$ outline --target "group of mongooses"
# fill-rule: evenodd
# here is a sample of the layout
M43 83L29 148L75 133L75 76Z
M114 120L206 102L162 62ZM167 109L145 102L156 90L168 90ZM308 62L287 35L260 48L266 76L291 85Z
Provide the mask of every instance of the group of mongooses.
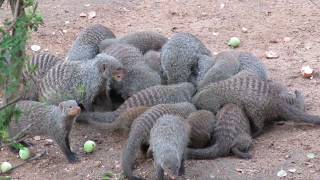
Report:
M296 91L292 93L279 83L269 80L265 66L256 56L248 52L232 51L226 51L213 55L207 47L195 36L189 33L176 33L170 39L156 32L138 32L117 38L113 32L105 26L98 24L89 27L80 32L64 60L49 54L43 54L35 55L23 71L23 81L25 85L31 84L32 90L25 93L24 100L17 103L16 107L22 111L20 119L12 121L10 125L10 136L13 137L23 130L23 135L47 135L53 138L57 143L70 162L74 162L77 158L70 148L69 135L73 122L83 122L109 131L122 130L129 136L122 155L122 166L125 176L131 180L143 178L133 173L137 151L142 150L148 158L153 156L156 172L156 179L164 179L164 172L177 176L183 175L185 170L184 161L188 159L212 159L233 154L241 158L252 158L249 152L254 137L262 133L265 124L280 118L293 121L320 124L320 116L310 115L304 111L304 98L301 92ZM123 103L118 106L118 98Z

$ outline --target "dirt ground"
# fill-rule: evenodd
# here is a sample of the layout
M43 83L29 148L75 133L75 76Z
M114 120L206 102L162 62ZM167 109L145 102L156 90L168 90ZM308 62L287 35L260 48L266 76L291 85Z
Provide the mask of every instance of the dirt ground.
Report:
M307 112L320 115L320 80L318 75L311 80L302 78L300 71L302 66L309 65L319 72L320 68L320 1L313 0L317 5L308 0L260 0L256 1L246 0L157 0L153 1L123 0L97 0L93 1L77 0L40 0L39 7L44 17L44 24L37 32L32 34L32 39L29 44L36 44L41 46L41 51L47 51L63 57L71 46L72 42L80 30L95 23L100 23L108 27L118 36L137 31L156 31L169 37L176 32L189 32L200 38L212 52L218 52L230 49L226 44L230 37L235 36L239 37L242 43L238 49L244 51L250 51L259 57L268 66L270 78L278 81L288 86L290 90L298 89L304 92ZM251 152L254 157L250 160L243 160L233 157L219 158L215 160L191 161L186 161L186 175L180 179L200 180L213 179L256 179L261 180L280 179L276 173L282 169L287 172L287 176L281 179L320 179L320 127L316 126L287 122L281 125L275 125L255 140ZM68 164L55 143L51 144L44 137L39 141L29 140L35 144L30 148L34 152L39 152L47 148L49 154L40 159L19 168L10 174L15 179L101 179L105 173L111 171L117 177L121 172L121 153L126 141L126 137L117 133L108 133L82 125L76 124L71 136L71 145L74 151L79 155L81 162L76 164ZM154 179L152 161L140 159L136 172L149 179ZM0 161L10 161L13 165L22 162L16 155L5 148L0 151ZM98 142L97 151L90 155L83 153L82 146L85 141L90 139ZM78 16L81 12L96 11L97 15L92 19ZM270 50L275 52L280 56L276 59L266 59L265 52ZM316 157L312 160L307 157L307 153L315 153ZM3 14L8 13L8 8L0 9ZM243 27L249 30L245 33L241 31Z

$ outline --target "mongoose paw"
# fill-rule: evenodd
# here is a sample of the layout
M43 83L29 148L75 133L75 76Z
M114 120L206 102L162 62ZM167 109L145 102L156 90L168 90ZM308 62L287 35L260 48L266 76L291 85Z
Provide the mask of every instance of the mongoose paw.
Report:
M80 162L80 160L77 156L76 153L72 153L74 152L71 153L67 156L69 163L75 164L74 163Z

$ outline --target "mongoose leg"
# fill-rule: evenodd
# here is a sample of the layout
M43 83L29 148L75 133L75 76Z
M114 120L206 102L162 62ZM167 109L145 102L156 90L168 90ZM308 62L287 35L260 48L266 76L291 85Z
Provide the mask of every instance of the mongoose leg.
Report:
M184 157L181 161L180 170L179 168L178 176L181 176L185 174L185 162Z
M67 135L64 139L64 142L58 142L59 145L63 152L67 158L69 162L70 163L74 163L79 162L79 160L74 152L72 152L70 148L69 138Z
M163 169L159 164L156 168L156 179L159 180L163 180L164 178L164 170Z

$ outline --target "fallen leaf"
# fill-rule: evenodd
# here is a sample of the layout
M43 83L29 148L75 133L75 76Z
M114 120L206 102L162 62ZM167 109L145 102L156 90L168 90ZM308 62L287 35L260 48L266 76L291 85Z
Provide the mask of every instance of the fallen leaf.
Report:
M37 51L38 51L42 48L38 45L31 45L31 50L36 52Z
M308 153L307 156L309 159L314 159L316 156L316 154L312 153Z
M287 175L286 171L282 170L281 170L277 172L277 176L279 177L283 177L287 176Z
M243 26L241 30L243 33L247 33L248 29L244 27Z
M284 42L288 42L292 40L291 39L290 37L284 37L283 40Z
M37 141L41 140L41 137L39 136L34 136L33 139Z
M90 4L86 4L83 6L88 7L90 6Z
M307 78L312 79L313 77L313 69L309 66L304 66L301 68L301 72L304 78Z
M88 14L88 18L91 19L95 18L96 16L96 12L94 11L90 11Z
M83 12L78 15L81 17L86 17L87 15L87 14Z
M65 24L69 24L71 22L69 21L65 21Z
M223 9L225 6L225 4L223 3L221 4L220 5L220 9Z
M279 58L279 56L276 52L272 51L266 51L265 54L266 58L270 59L274 59Z
M287 172L295 173L297 170L298 169L292 168L287 170L289 171Z

